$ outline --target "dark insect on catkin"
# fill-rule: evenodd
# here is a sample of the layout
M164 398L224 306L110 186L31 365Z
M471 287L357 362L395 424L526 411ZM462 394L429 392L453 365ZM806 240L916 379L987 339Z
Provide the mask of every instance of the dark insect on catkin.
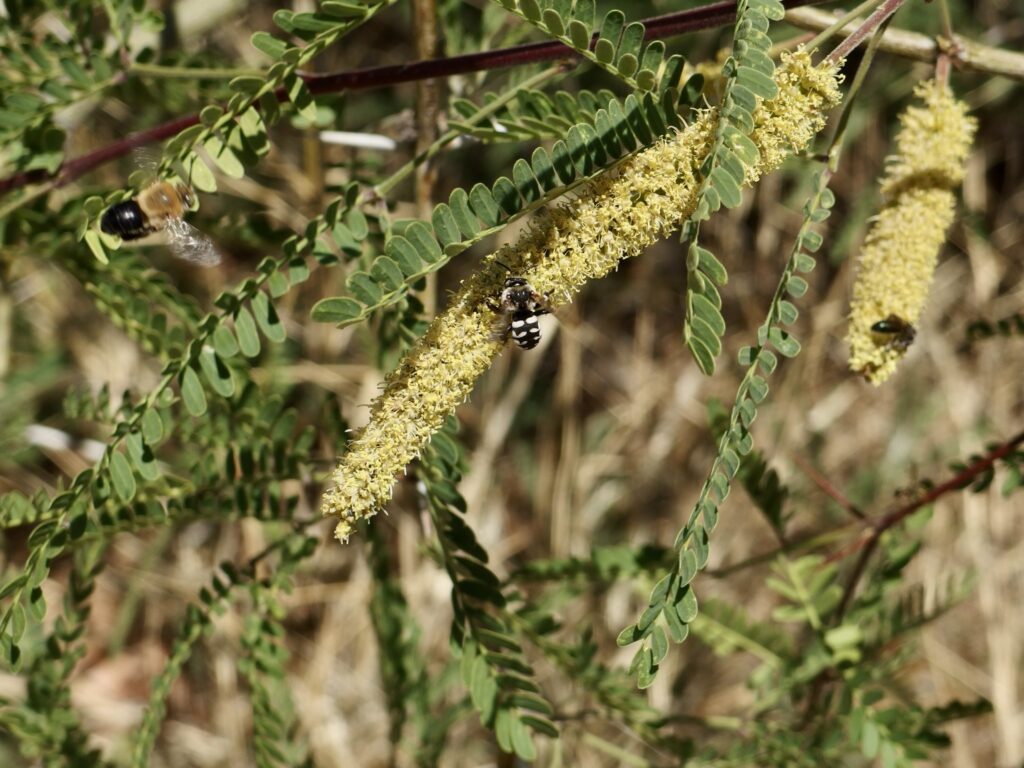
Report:
M503 342L510 337L521 349L528 350L537 346L541 337L538 316L552 312L547 296L539 293L522 277L510 276L505 281L498 303L488 303L489 308L501 315L495 324L494 338Z

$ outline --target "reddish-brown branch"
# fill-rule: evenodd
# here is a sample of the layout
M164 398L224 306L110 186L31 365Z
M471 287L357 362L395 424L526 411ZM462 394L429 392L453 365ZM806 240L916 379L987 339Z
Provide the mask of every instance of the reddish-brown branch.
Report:
M935 501L947 493L965 488L992 468L996 462L1010 455L1024 443L1024 431L994 447L986 454L946 481L907 503L879 517L869 521L861 536L850 546L828 558L828 563L842 559L856 552L858 557L849 576L839 605L832 619L835 625L839 624L852 603L856 588L883 533L926 505ZM817 703L831 674L831 670L824 670L812 681L804 708L804 723L808 722L817 710Z
M865 514L859 509L836 488L828 479L815 469L812 464L800 455L794 459L801 469L818 488L851 515L863 521Z
M886 531L896 525L921 508L932 503L946 494L966 487L992 468L996 462L1010 455L1024 443L1024 431L996 446L983 456L949 479L901 506L877 518L868 521L864 534L854 543L828 558L831 563L859 551L860 555L848 582L838 614L842 616L851 599L857 584L869 558L880 538Z
M945 482L935 487L901 507L886 514L875 523L873 527L880 534L901 521L922 507L935 501L947 493L967 487L986 471L993 467L996 462L1008 456L1024 443L1024 431L1007 441L996 446L985 455Z
M559 42L552 41L515 46L496 50L332 74L305 73L301 76L313 94L370 89L426 79L514 66L577 56L576 52ZM42 170L20 172L0 181L0 194L33 183L51 182L55 188L67 184L102 164L128 153L136 147L168 139L184 129L198 123L198 113L177 118L137 133L64 163L55 175ZM735 3L729 0L644 20L646 38L663 38L715 27L731 21L735 15ZM787 8L818 4L828 0L783 0ZM274 94L279 102L288 99L283 88Z
M885 0L858 28L829 53L826 59L833 62L839 62L855 49L902 6L905 0Z

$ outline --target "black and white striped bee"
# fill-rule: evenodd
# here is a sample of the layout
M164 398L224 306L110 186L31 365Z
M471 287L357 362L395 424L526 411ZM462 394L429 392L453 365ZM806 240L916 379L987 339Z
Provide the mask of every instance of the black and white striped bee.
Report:
M532 349L539 343L541 336L538 317L552 312L548 296L537 292L524 277L510 276L505 281L498 303L488 302L488 307L501 316L495 322L493 336L495 340L506 341L510 336L521 349L526 350Z
M889 337L886 346L904 353L914 341L916 334L914 326L896 314L890 314L886 319L875 322L871 327L872 332Z

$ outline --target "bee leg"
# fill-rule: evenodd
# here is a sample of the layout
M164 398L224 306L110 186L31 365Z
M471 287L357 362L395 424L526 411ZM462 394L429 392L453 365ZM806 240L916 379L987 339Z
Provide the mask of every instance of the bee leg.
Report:
M553 312L550 302L550 298L548 294L538 294L535 299L533 310L534 314L540 315L545 314L549 314Z
M494 312L499 313L502 311L500 306L491 301L487 301L486 306Z
M490 340L496 342L500 342L504 344L508 339L511 332L511 326L506 317L502 315L491 326Z

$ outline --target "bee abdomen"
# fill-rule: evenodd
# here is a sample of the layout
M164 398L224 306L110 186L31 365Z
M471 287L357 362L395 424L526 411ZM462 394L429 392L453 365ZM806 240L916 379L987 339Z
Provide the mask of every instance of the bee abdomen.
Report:
M541 337L538 314L532 311L519 311L511 314L511 335L516 344L522 349L527 350L534 348L539 342Z
M131 240L143 237L152 231L148 224L148 221L137 201L133 199L116 204L107 209L101 218L100 225L101 230L106 233L119 236L125 240Z

